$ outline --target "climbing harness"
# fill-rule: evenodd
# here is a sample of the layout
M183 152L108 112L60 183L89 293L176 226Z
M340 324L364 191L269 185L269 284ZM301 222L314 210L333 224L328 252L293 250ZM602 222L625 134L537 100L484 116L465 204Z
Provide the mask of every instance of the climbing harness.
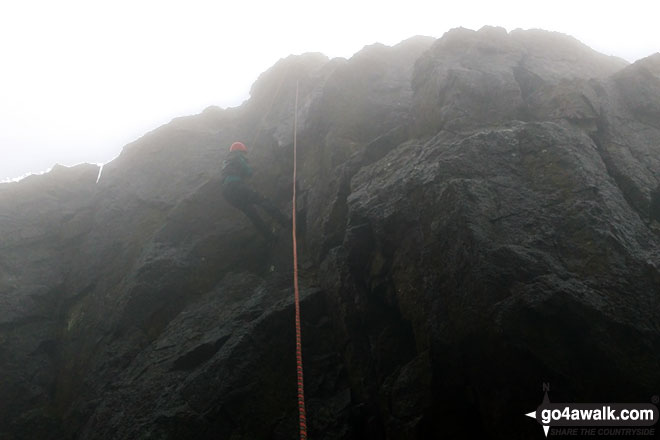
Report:
M293 253L294 289L295 313L296 347L298 407L299 417L299 428L300 440L307 440L307 430L304 391L302 354L301 335L300 302L299 294L298 275L297 242L296 235L296 189L297 167L297 119L298 97L298 81L296 81L296 89L294 115L293 152L293 189L292 212L292 231Z

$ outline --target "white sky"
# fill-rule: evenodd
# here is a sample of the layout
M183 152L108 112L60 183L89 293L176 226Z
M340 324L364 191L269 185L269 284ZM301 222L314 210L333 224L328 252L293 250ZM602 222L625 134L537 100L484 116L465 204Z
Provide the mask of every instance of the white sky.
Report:
M660 1L596 1L417 1L290 1L120 0L106 1L46 0L1 0L0 13L0 181L47 169L56 163L72 165L82 162L107 162L117 155L125 144L177 116L198 113L208 106L235 107L248 97L249 87L260 74L282 57L311 51L324 53L330 57L349 57L366 45L377 42L392 45L417 34L440 37L447 30L460 26L476 30L485 25L498 25L510 30L518 28L540 28L570 34L598 51L623 58L631 62L660 50Z

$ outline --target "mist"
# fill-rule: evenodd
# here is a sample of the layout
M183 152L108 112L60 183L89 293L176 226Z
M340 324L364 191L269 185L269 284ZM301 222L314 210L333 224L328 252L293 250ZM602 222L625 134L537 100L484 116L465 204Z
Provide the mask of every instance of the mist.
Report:
M366 45L379 42L390 46L416 34L439 38L449 29L460 26L476 30L485 25L499 25L510 31L517 28L540 28L570 34L594 49L633 62L660 49L660 32L653 21L659 7L650 2L630 1L620 6L598 4L598 14L590 4L561 1L542 5L516 1L444 7L433 2L414 1L401 4L338 1L325 11L310 9L308 2L291 1L268 5L252 1L222 5L212 1L173 2L114 2L110 6L70 0L62 2L29 1L0 6L0 38L3 43L3 68L0 74L0 182L47 170L57 163L69 166L83 162L106 163L118 155L124 145L176 117L198 113L208 106L235 107L249 97L250 84L281 57L312 51L347 59Z

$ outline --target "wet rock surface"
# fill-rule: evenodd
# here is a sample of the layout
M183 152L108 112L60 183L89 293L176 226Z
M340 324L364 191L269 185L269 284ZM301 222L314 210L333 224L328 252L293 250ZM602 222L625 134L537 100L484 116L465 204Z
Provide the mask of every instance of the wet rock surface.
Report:
M255 188L290 213L292 135L296 85L299 93L298 209L305 380L310 437L322 439L382 438L403 439L450 437L526 438L540 433L537 423L523 416L541 403L543 382L550 383L553 402L646 402L660 391L660 120L660 53L631 64L596 53L570 37L553 33L485 28L477 32L457 28L437 40L417 36L394 47L372 45L347 60L309 54L281 60L254 83L251 99L237 109L209 108L199 115L177 119L131 144L100 174L97 166L55 167L50 173L0 187L0 437L10 439L291 439L297 436L294 324L290 232L276 227L277 241L267 244L237 210L222 200L219 171L228 145L239 138L249 145Z

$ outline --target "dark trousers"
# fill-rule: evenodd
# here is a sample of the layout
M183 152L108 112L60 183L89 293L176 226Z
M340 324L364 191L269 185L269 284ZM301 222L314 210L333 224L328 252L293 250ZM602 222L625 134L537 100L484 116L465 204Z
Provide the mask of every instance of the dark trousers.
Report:
M262 209L281 225L285 228L289 223L289 219L276 208L271 201L256 192L241 182L230 182L223 184L222 191L225 198L230 204L243 212L250 220L258 231L267 239L272 239L273 235L270 229L259 215L254 206L258 206Z

